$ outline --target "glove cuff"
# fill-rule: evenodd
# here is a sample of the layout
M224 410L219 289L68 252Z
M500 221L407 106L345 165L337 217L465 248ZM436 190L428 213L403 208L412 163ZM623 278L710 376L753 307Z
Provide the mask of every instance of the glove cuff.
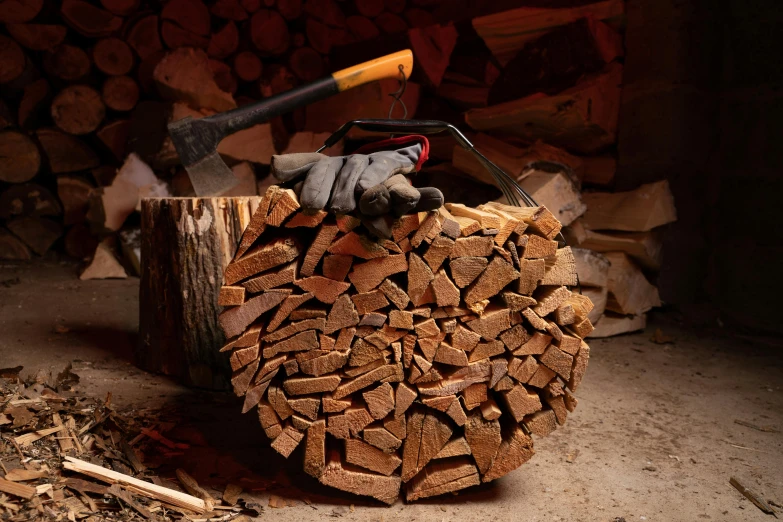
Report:
M391 149L398 149L414 143L421 143L422 150L414 166L414 170L418 172L423 164L428 159L430 147L428 139L422 135L407 135L369 143L364 145L352 153L355 154L368 154L382 150Z

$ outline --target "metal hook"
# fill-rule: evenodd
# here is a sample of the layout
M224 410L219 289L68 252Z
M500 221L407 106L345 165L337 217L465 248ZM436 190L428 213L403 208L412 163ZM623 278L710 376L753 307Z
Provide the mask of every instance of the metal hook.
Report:
M392 120L392 114L396 104L399 102L404 111L402 119L407 119L408 110L405 104L401 99L405 92L407 85L407 78L404 72L404 66L399 63L398 68L401 75L400 85L397 91L389 94L393 99L393 101L389 109L388 118Z

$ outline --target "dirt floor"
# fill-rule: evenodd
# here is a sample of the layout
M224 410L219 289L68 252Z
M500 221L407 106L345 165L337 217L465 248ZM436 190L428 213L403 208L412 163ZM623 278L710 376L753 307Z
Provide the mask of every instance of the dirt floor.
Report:
M254 415L240 416L241 401L225 394L184 389L164 377L141 372L131 364L138 322L138 279L80 282L74 265L50 262L27 265L0 264L0 367L25 366L25 373L44 368L60 369L71 360L84 393L102 396L111 391L114 405L168 410L177 415L176 435L190 447L172 454L162 468L184 467L203 483L220 488L231 480L251 492L266 517L301 522L332 517L348 520L413 521L466 520L585 521L624 521L767 520L766 516L728 484L733 475L777 508L783 506L783 434L783 380L783 345L777 340L737 336L727 327L707 331L684 328L670 315L658 315L645 333L591 342L592 356L587 376L578 393L579 406L566 425L546 439L536 441L535 458L503 479L449 496L408 505L400 501L390 507L324 488L301 471L301 449L288 462L270 450ZM656 326L675 338L674 344L659 345L649 341ZM735 419L776 430L769 433L737 424ZM269 504L277 505L292 505L274 510Z

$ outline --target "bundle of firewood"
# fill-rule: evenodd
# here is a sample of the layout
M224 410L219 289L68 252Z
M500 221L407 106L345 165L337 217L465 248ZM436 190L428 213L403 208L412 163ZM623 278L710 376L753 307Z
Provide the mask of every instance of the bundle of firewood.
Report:
M573 395L586 371L590 349L582 339L592 331L590 299L569 289L577 281L573 252L556 241L562 225L545 207L522 208L493 203L475 209L454 203L433 212L407 215L391 221L392 239L377 239L357 216L302 213L294 191L273 186L265 194L244 234L234 260L227 266L219 303L226 307L218 319L229 341L222 350L231 354L234 393L244 397L244 413L257 406L260 422L274 449L288 458L300 444L304 446L304 470L328 486L394 503L403 484L408 501L441 494L500 478L533 456L533 436L548 436L577 404Z

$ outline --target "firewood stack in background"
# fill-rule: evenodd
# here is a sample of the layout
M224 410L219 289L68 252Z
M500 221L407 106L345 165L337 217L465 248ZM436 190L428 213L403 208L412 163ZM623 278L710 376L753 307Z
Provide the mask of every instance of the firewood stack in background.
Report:
M671 196L664 182L622 195L609 195L617 165L616 143L622 81L624 2L616 0L553 9L521 7L522 1L480 2L433 0L173 0L154 2L150 0L13 0L0 5L0 59L0 259L30 259L54 250L89 262L82 278L119 277L139 272L139 198L146 196L190 196L193 190L166 133L166 123L186 116L203 117L284 91L338 69L408 47L414 52L414 71L402 98L409 117L442 119L460 127L481 151L515 178L562 222L578 263L584 292L597 304L591 316L597 328L593 335L609 335L644 327L644 312L660 303L653 285L660 265L661 226L676 219ZM329 133L353 118L387 116L398 81L387 80L353 89L225 139L218 150L242 181L229 195L255 195L273 183L267 170L272 153L314 151ZM475 206L500 197L484 170L449 137L436 135L431 141L431 159L417 182L444 188L447 201ZM347 153L372 136L355 130L345 144ZM399 103L392 116L403 117ZM614 213L615 204L628 211Z
M304 448L304 470L326 485L393 504L403 486L408 501L455 491L503 476L533 457L533 437L549 436L576 406L574 395L588 364L589 347L582 339L592 331L590 298L568 289L577 283L575 258L570 247L557 248L561 223L544 207L515 207L494 203L474 208L452 203L439 210L389 219L392 239L375 239L365 223L350 215L307 214L301 211L293 190L270 186L244 232L234 260L227 266L219 303L225 307L218 319L229 341L221 351L230 353L234 393L244 397L243 412L256 411L273 448L287 458L301 444Z

